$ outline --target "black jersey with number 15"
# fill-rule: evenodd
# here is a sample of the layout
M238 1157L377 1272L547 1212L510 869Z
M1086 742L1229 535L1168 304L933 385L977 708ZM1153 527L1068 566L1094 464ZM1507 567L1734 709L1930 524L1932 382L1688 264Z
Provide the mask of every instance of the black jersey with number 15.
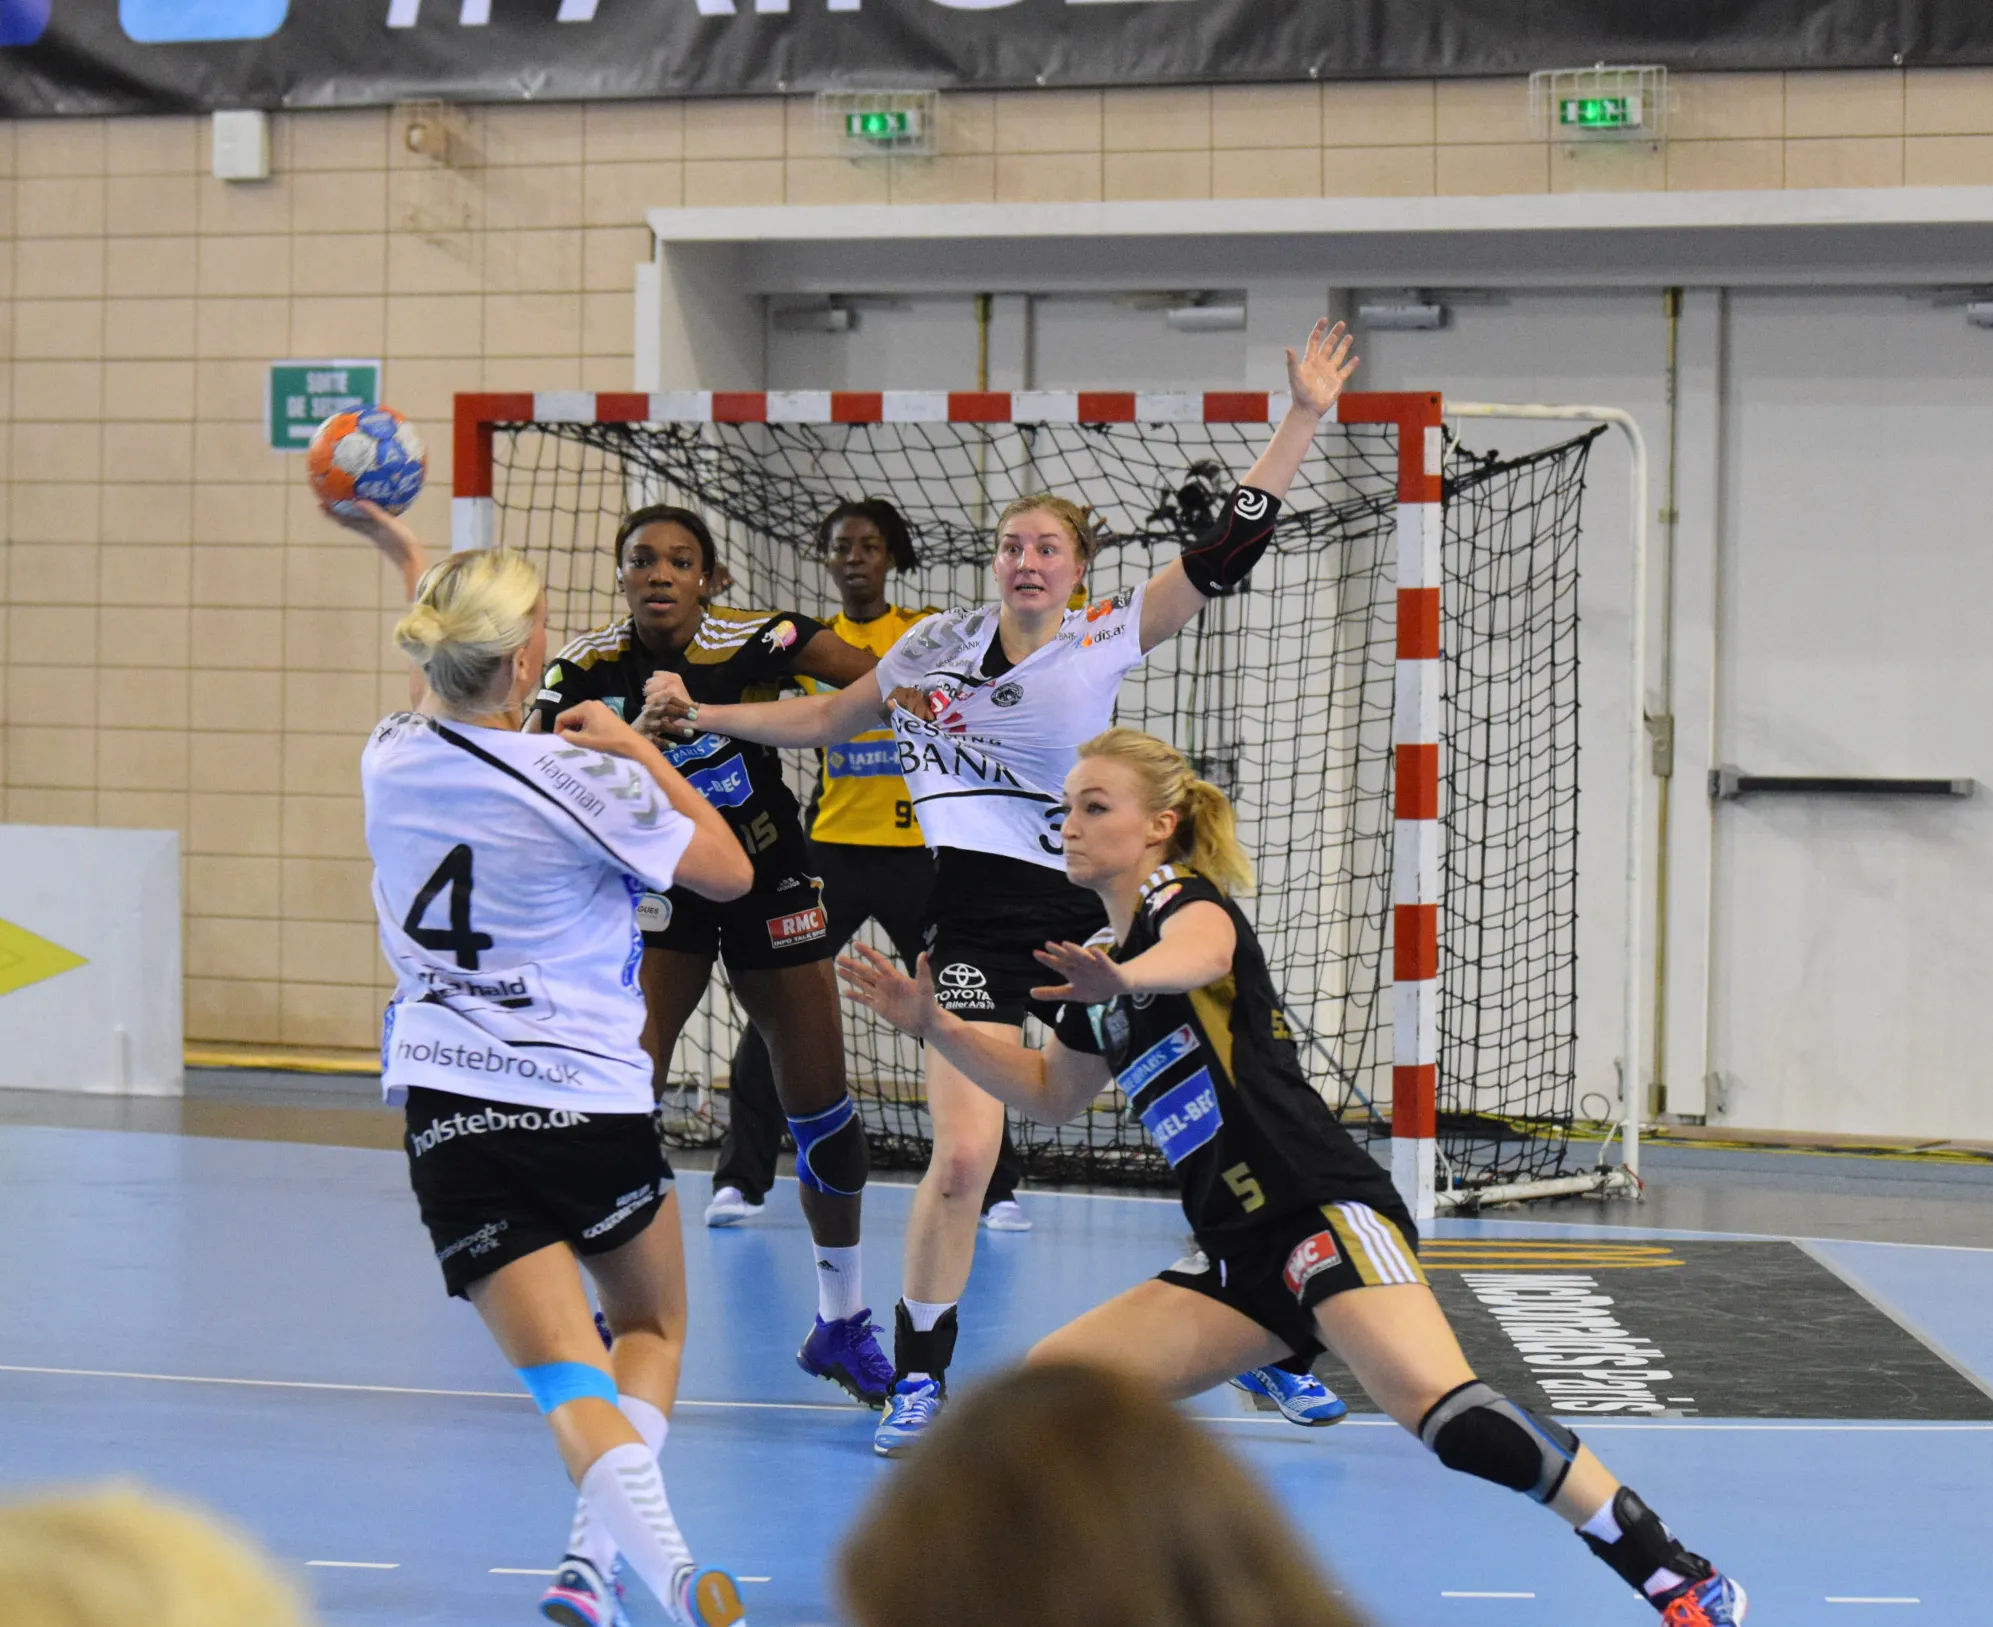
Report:
M1136 1115L1173 1168L1189 1223L1206 1253L1222 1258L1266 1221L1333 1202L1361 1201L1396 1219L1411 1237L1412 1224L1386 1173L1349 1135L1305 1076L1255 934L1239 909L1211 882L1185 865L1171 863L1149 877L1127 942L1109 950L1116 962L1131 959L1159 943L1164 921L1192 902L1211 902L1226 910L1238 934L1231 969L1224 978L1184 995L1121 996L1106 1005L1065 1004L1058 1013L1054 1031L1067 1048L1103 1056Z
M534 706L548 732L560 711L586 700L602 700L627 720L634 720L643 707L645 682L658 671L677 672L695 704L724 704L773 699L793 674L795 659L825 624L792 611L770 612L707 607L693 639L684 650L659 657L644 645L628 619L571 641L549 665ZM726 819L750 855L758 857L787 835L797 841L799 811L775 749L706 732L693 739L662 747L666 757Z

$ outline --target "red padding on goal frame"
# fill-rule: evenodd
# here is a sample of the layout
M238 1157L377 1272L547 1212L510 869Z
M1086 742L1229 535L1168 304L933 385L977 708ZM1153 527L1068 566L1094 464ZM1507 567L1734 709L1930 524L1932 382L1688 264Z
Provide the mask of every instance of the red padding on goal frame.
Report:
M1133 392L1082 392L1077 394L1077 418L1080 423L1135 423L1136 398Z
M1441 470L1425 468L1425 429L1441 424L1444 400L1439 392L1358 392L1341 395L1336 406L1339 424L1392 423L1399 427L1399 466L1398 501L1405 503L1433 503L1441 501Z
M711 399L711 422L760 423L767 420L766 392L713 392Z
M1399 589L1397 604L1397 657L1401 660L1438 659L1441 655L1441 589L1435 588Z
M1269 415L1269 397L1267 392L1206 392L1203 397L1203 417L1205 422L1233 422L1266 423Z
M493 492L491 445L494 424L501 422L531 422L534 411L534 396L530 393L459 393L454 400L452 494L459 497L490 497Z
M1428 981L1437 977L1438 904L1394 905L1393 910L1394 940L1393 977L1397 983Z
M1439 746L1435 743L1401 744L1395 747L1395 818L1399 820L1436 820L1439 816Z
M1393 1098L1390 1120L1392 1138L1431 1139L1436 1136L1436 1066L1431 1064L1393 1066Z
M647 394L626 392L598 392L595 397L597 422L645 422L650 416L650 399Z
M879 392L831 392L831 419L833 423L856 424L881 422L883 415L883 394Z
M1011 397L1009 392L976 391L972 392L950 392L948 396L948 418L950 422L987 423L1007 423L1012 421Z

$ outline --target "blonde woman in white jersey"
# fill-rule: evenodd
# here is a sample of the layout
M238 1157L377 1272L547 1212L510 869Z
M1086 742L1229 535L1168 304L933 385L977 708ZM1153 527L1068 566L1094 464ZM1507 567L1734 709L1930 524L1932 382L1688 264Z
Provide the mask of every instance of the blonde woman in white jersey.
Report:
M597 701L563 712L552 737L517 733L519 704L536 689L545 661L545 599L537 572L521 554L500 551L456 554L423 574L395 637L427 680L419 707L378 724L361 757L366 826L382 945L398 979L383 1035L384 1092L406 1105L410 1178L449 1291L471 1301L545 1416L580 1497L568 1550L540 1609L563 1627L608 1627L622 1618L613 1576L620 1554L682 1627L731 1627L745 1618L732 1577L696 1567L669 1509L657 1462L676 1388L686 1320L683 1263L672 1177L651 1127L650 1062L643 1049L636 898L677 884L716 901L740 896L751 883L751 864L724 821L641 737ZM593 1276L615 1345L604 1354L576 1260Z
M999 518L993 567L1000 603L942 612L911 627L865 678L834 694L732 706L693 706L667 674L653 680L641 726L670 730L687 726L777 746L814 746L849 739L889 700L903 777L938 863L926 937L941 1007L1014 1043L1042 973L1032 953L1049 940L1083 942L1107 923L1097 898L1066 880L1059 833L1064 783L1079 745L1110 725L1121 680L1148 652L1180 631L1214 598L1241 583L1270 540L1276 512L1355 364L1344 330L1323 320L1287 364L1293 404L1212 531L1146 583L1075 611L1067 608L1089 565L1096 538L1083 508L1042 494L1016 499ZM909 1219L903 1297L895 1315L895 1384L874 1438L877 1451L892 1456L910 1446L939 1409L958 1331L955 1307L970 1274L981 1197L995 1161L1003 1124L1003 1107L930 1047L925 1076L935 1146ZM1343 1410L1331 1395L1332 1414L1296 1422L1332 1422Z

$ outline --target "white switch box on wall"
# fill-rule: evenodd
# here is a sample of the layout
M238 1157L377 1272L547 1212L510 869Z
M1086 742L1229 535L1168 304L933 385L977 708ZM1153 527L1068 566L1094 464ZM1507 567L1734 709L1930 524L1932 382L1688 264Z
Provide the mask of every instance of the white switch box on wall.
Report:
M256 110L216 111L212 117L212 171L215 178L230 181L261 181L270 176L268 121L266 114Z

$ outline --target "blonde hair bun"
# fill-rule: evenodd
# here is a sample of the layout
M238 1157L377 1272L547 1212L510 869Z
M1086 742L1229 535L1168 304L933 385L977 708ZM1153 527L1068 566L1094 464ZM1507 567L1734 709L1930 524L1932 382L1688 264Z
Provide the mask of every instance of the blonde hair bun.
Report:
M418 583L414 600L393 631L397 646L422 669L431 690L448 705L463 706L482 701L491 689L504 662L529 643L542 590L540 573L523 554L503 548L456 553L432 567Z

